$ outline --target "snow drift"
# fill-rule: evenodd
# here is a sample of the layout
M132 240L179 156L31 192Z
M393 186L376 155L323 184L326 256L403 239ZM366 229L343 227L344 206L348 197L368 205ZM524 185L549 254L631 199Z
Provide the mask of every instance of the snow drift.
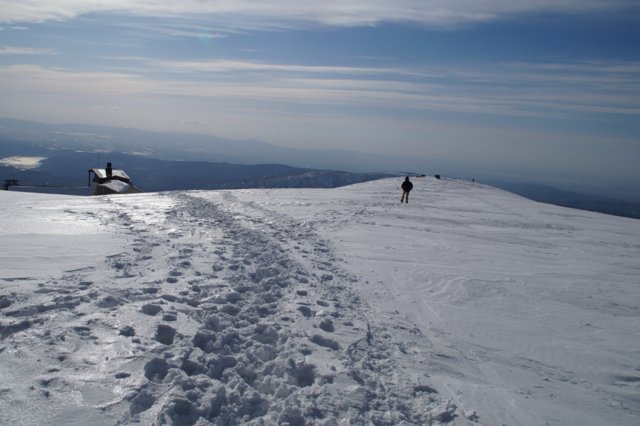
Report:
M638 221L541 204L474 183L418 178L409 204L400 204L399 180L385 180L328 190L256 190L176 192L88 198L0 192L0 424L106 425L135 423L189 425L345 424L628 425L640 423L640 262L640 226Z

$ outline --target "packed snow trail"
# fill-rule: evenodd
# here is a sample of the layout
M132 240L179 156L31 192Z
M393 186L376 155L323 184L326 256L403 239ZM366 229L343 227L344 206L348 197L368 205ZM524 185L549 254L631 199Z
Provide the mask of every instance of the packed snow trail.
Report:
M86 198L0 193L0 263L0 424L109 425L131 423L189 425L223 424L526 425L636 425L640 419L640 311L639 221L540 204L466 181L418 179L409 204L400 205L400 180L385 180L330 190L273 190L199 191Z
M146 424L329 424L422 424L450 418L455 408L433 397L436 391L422 381L402 374L391 353L395 351L392 336L369 323L357 294L349 286L356 280L340 267L330 244L308 227L291 218L262 209L246 214L239 211L257 208L250 203L239 203L231 192L212 193L173 193L105 198L108 206L100 212L100 220L132 241L132 246L105 258L106 267L86 267L27 286L13 286L4 318L16 320L2 324L4 379L33 378L30 400L10 399L15 390L7 389L7 402L18 403L18 410L5 406L5 421L30 424L23 410L50 410L53 424L109 424L139 422ZM20 366L32 339L40 339L46 344L32 355L45 367L35 377ZM33 288L45 298L28 295Z

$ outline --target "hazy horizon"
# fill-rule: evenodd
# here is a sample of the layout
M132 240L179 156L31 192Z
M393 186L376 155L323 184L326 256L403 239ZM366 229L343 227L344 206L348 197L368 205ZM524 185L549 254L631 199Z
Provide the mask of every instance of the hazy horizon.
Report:
M6 142L42 147L47 146L57 152L61 149L76 149L82 152L90 149L97 154L94 166L98 167L110 159L109 152L168 160L217 162L235 164L279 164L310 169L343 171L353 173L399 173L432 175L437 174L445 178L473 180L499 187L509 184L539 185L566 191L632 202L640 202L640 197L633 182L617 182L613 187L606 180L577 182L565 180L560 176L531 175L506 168L499 170L484 169L469 163L446 161L436 158L416 158L378 155L347 150L310 149L290 148L255 140L236 140L195 133L159 132L139 129L68 123L57 124L0 118L0 142L5 142L5 147L0 154L0 166L23 168L21 161L36 162L35 169L44 158L43 150L37 149L35 157L32 149L8 148Z
M493 0L451 2L406 0L392 3L354 0L317 4L305 1L234 2L230 3L187 1L172 5L154 0L142 3L125 0L113 6L94 0L59 4L38 0L5 4L0 13L0 117L52 123L75 123L205 135L239 141L256 140L291 149L340 150L405 160L409 169L414 164L436 164L471 177L489 173L514 179L565 184L565 188L597 188L600 193L626 186L630 195L640 180L640 94L639 3L632 1L576 1L508 2Z

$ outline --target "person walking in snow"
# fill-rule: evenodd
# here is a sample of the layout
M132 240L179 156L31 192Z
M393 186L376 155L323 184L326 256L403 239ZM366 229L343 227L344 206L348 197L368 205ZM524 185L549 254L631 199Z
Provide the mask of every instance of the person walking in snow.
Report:
M105 170L107 179L111 179L112 177L112 163L110 162L108 162Z
M401 186L401 187L403 191L401 199L401 203L404 202L408 203L409 194L413 187L413 185L408 176L407 176Z

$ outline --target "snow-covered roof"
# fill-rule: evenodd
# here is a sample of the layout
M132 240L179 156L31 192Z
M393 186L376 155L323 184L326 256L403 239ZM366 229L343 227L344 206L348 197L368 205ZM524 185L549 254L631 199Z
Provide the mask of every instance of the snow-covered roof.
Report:
M93 168L89 170L94 173L95 173L98 178L105 179L107 178L106 170L102 168ZM120 178L129 180L130 178L123 170L117 169L113 169L112 172L112 177L118 177Z
M101 186L106 187L115 192L119 193L123 193L128 190L131 186L131 185L122 181L118 180L111 180L103 184L101 184Z

